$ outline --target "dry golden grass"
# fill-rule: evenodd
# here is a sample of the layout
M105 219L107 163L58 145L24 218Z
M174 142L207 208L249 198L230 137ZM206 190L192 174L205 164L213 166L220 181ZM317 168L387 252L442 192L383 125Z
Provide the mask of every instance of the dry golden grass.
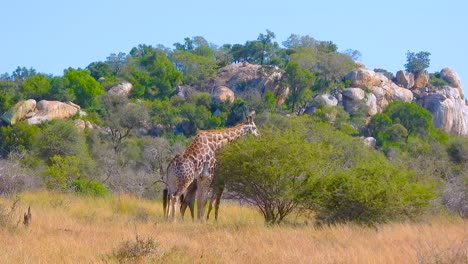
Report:
M255 210L233 204L222 204L219 223L210 222L203 224L187 222L170 224L163 221L161 203L152 201L143 200L128 196L121 196L106 198L94 198L46 192L21 194L19 217L31 205L33 218L30 227L5 228L0 227L0 263L111 263L118 262L117 251L126 242L136 243L136 236L141 241L154 242L147 254L129 262L154 263L468 263L468 222L457 218L435 219L425 223L392 223L370 228L350 224L319 228L311 226L300 226L286 225L270 227L265 226L261 217ZM11 205L13 199L0 199L0 205L6 207Z

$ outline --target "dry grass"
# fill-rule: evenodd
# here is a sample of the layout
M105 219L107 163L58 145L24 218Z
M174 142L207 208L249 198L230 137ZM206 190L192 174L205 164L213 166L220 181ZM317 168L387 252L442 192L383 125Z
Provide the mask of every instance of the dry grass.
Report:
M220 213L220 220L217 224L211 221L205 224L187 222L171 224L165 223L162 218L162 207L160 203L126 196L106 198L94 198L45 192L25 193L20 195L20 207L23 212L31 205L33 217L31 225L27 227L20 226L14 229L0 227L0 263L112 263L121 261L149 263L412 263L468 263L468 222L458 218L434 219L426 223L392 223L379 226L375 229L350 224L320 228L288 225L269 227L264 226L261 216L251 209L233 204L223 204ZM0 199L0 206L8 207L13 200Z

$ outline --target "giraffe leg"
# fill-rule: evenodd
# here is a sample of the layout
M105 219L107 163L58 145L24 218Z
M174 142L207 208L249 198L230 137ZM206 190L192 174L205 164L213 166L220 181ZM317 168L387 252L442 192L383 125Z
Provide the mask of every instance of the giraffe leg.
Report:
M199 177L197 180L197 196L198 208L198 212L197 216L198 220L203 222L204 220L204 212L206 201L206 196L208 188L207 187L207 177ZM209 187L209 182L208 185Z
M169 212L168 214L172 222L175 222L177 218L176 216L177 212L176 208L179 208L180 206L180 195L176 195L172 194L170 198L169 208Z
M222 195L224 191L224 183L221 185L220 185L216 191L215 208L215 219L217 222L218 216L220 203Z
M214 189L211 197L211 198L209 202L209 206L208 208L207 215L206 219L209 220L209 217L211 212L213 208L213 204L215 196L215 192Z
M181 211L182 217L183 217L187 208L187 206L190 210L192 221L195 219L194 214L194 206L196 197L197 185L197 181L193 181L189 186L186 191L184 198L182 201L181 206Z
M188 205L186 199L186 198L183 194L181 197L181 202L180 211L182 220L184 220L184 217L186 209Z

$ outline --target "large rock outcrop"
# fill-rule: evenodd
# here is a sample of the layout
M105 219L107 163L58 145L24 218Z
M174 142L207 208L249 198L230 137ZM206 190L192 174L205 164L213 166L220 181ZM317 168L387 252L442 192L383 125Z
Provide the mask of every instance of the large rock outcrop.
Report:
M329 107L333 106L337 106L338 104L338 100L335 96L328 94L323 94L319 95L318 94L315 98L314 96L314 101L320 104L323 104Z
M427 89L418 93L415 92L416 98L416 102L428 110L432 113L434 126L440 128L449 133L459 136L468 136L468 107L459 92L460 89L446 86L439 90L431 90Z
M382 112L385 107L393 100L397 100L405 102L411 102L413 99L413 95L411 91L405 88L398 86L381 73L377 73L371 70L363 68L354 70L345 76L345 79L350 81L353 88L357 88L368 91L367 94L371 93L374 95L368 95L359 100L358 97L349 97L349 91L347 95L343 94L343 97L354 98L353 100L346 102L345 98L343 100L345 108L356 108L357 106L349 105L353 102L358 103L365 99L364 104L368 106L368 114L371 115Z
M459 78L458 74L451 69L449 68L443 68L440 73L440 77L447 82L448 82L451 87L456 88L459 92L461 98L464 99L464 94L460 79Z
M36 101L32 99L28 99L30 100L21 101L17 103L10 109L1 116L1 119L8 124L13 125L19 121L21 121L33 114L36 110Z
M414 84L412 88L414 89L418 89L422 88L427 87L427 86L429 82L429 74L425 72L423 72L415 75Z
M409 89L413 87L414 85L415 80L414 79L414 74L412 73L401 70L396 73L396 79L399 84L403 87Z
M218 103L225 102L233 103L235 99L235 95L233 91L229 88L225 86L217 86L219 87L215 87L212 92L211 95L213 101Z
M256 65L245 62L226 66L220 69L217 76L213 84L213 88L224 86L232 90L236 96L244 97L256 93L261 95L270 90L275 96L278 102L279 103L283 103L288 95L289 89L282 81L283 74L282 70L277 67Z
M108 93L109 93L121 96L128 97L133 87L133 86L131 83L127 82L122 82L117 85L113 86L110 89L109 87Z
M50 101L42 100L37 103L36 107L38 112L33 116L27 120L28 124L38 124L47 121L58 119L66 119L71 117L76 114L80 113L80 107L74 103L70 102L65 103L57 101Z

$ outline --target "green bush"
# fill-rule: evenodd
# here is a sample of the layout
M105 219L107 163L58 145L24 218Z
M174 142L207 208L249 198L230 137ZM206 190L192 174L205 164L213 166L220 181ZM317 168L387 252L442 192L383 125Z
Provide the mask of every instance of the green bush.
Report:
M350 168L343 169L322 178L315 178L311 183L311 195L307 198L312 203L312 207L317 213L317 223L326 224L352 221L362 224L371 224L403 219L411 219L423 212L435 195L434 191L431 186L415 182L412 173L404 169L401 169L381 158L377 158Z
M55 155L50 158L50 164L46 168L44 172L44 178L46 187L50 189L65 190L69 187L70 183L79 178L82 177L82 172L79 167L80 159L76 156L65 156Z
M85 179L76 179L71 183L70 188L71 189L78 193L95 196L105 196L109 195L109 191L105 185L101 182L93 180Z
M429 82L430 86L434 87L435 88L439 88L445 86L450 86L450 84L440 77L440 72L436 72L432 74L429 74Z
M17 150L20 151L31 150L32 147L38 135L39 131L38 127L34 125L28 125L24 120L23 122L19 122L13 126L8 126L0 127L0 156L6 156L10 153Z

